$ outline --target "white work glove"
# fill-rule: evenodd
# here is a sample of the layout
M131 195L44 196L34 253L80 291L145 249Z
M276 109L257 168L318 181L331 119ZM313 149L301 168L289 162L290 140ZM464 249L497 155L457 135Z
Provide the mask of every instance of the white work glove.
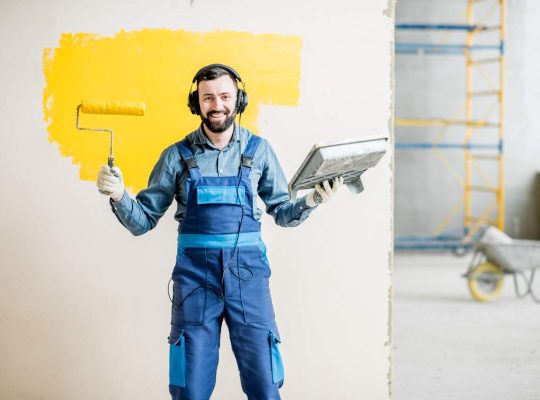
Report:
M113 167L111 168L107 165L103 165L98 175L97 186L101 194L108 195L114 202L120 201L123 196L125 189L122 177L122 173L118 167Z
M335 177L332 182L332 186L331 187L328 180L324 181L322 186L318 183L316 185L314 190L309 193L306 197L306 204L311 208L316 206L316 205L330 201L335 194L343 184L343 177Z

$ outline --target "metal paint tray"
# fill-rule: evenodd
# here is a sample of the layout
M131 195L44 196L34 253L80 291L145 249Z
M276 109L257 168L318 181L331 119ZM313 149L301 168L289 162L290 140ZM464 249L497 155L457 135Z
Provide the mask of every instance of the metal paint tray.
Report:
M288 185L292 200L296 199L296 195L299 190L310 189L314 188L317 183L339 176L344 176L344 182L353 194L357 194L363 191L364 187L361 181L361 175L368 169L374 167L386 152L387 137L372 137L363 139L352 139L336 142L315 144Z

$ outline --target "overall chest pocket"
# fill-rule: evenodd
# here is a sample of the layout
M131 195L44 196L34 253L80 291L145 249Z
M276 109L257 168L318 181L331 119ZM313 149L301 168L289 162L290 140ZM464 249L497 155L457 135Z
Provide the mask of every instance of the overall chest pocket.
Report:
M196 188L197 196L197 204L201 205L204 204L224 204L243 205L245 202L245 188L242 186L200 186Z

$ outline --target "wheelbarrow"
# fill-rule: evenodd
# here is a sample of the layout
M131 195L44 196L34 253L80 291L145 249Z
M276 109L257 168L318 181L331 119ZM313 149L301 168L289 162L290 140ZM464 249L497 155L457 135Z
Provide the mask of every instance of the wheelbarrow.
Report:
M512 275L515 292L519 299L529 295L536 303L540 303L540 299L534 294L532 285L534 281L536 269L540 267L540 241L528 240L514 240L493 226L488 226L484 231L479 240L475 243L473 256L467 271L463 276L467 279L469 291L475 300L483 302L494 300L501 295L504 283L504 275Z

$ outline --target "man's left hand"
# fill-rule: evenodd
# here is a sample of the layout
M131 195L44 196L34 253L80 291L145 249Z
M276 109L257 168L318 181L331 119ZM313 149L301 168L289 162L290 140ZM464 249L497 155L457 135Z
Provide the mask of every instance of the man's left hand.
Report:
M322 185L322 187L319 183L315 185L315 189L309 193L306 198L306 204L310 207L314 207L319 204L325 203L331 200L335 194L343 184L343 177L337 177L333 179L331 186L328 180L325 180Z

